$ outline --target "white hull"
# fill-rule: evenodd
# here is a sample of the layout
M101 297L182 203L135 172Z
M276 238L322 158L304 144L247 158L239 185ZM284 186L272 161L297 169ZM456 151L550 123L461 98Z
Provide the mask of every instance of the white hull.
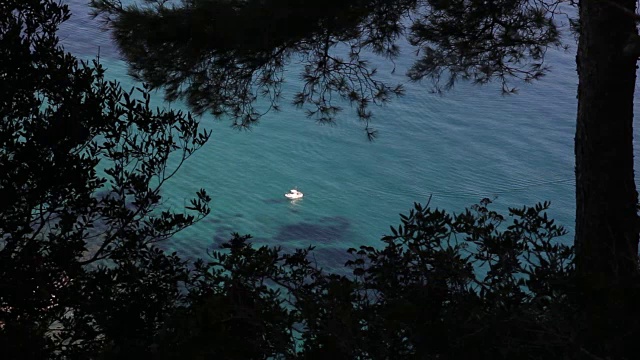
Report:
M283 195L289 199L299 199L303 197L304 196L303 193L302 193L297 190L293 189L288 193Z

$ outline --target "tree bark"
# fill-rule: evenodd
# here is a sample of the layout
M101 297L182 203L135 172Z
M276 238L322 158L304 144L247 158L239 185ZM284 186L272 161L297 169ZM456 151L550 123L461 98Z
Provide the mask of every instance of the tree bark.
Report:
M577 61L579 78L577 128L575 140L576 170L576 274L584 306L583 313L588 341L603 342L596 348L609 353L615 345L621 352L630 349L621 343L614 345L601 337L604 333L612 339L617 336L621 342L623 317L636 313L639 305L632 302L638 270L638 223L637 204L638 196L634 180L633 147L633 100L636 76L636 57L623 51L631 35L637 33L634 16L636 0L581 0L580 5L580 35Z

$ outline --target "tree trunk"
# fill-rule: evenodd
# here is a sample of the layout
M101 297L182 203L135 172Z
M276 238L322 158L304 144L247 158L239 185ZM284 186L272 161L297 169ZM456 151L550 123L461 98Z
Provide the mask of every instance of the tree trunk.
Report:
M623 339L622 317L636 313L640 304L632 304L631 298L638 271L638 236L637 193L634 180L633 147L633 99L636 76L636 57L623 51L631 35L636 33L634 13L636 0L581 0L580 5L580 36L577 60L579 79L577 128L575 140L576 164L576 270L578 283L582 291L587 341L599 343L593 347L610 354L613 346L623 352L630 343ZM615 345L604 338L617 339Z

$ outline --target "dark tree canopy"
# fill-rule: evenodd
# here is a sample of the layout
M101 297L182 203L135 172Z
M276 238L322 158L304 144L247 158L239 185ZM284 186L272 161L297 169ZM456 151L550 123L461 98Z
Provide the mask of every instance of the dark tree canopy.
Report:
M579 352L591 350L569 340L578 330L575 326L574 297L568 292L572 270L572 248L558 244L555 240L566 232L543 215L549 204L541 204L531 208L511 209L508 218L490 210L490 201L484 201L456 216L417 204L382 241L382 248L365 246L348 250L352 257L345 265L353 274L348 277L327 273L314 265L313 247L287 254L268 246L256 248L249 243L250 237L236 235L218 251L214 251L209 262L197 262L193 274L189 305L179 310L160 333L157 351L160 359L221 357L232 359L465 359L472 353L476 359L525 359L578 358ZM484 275L475 271L478 266L489 269Z
M365 59L370 52L393 60L400 55L399 41L406 38L419 54L408 74L412 80L430 79L437 89L450 88L459 77L483 84L497 78L502 82L504 91L514 91L508 84L510 78L533 80L545 74L544 53L548 47L560 45L558 25L553 16L557 11L555 5L540 1L507 0L503 1L378 0L328 1L319 2L310 0L230 1L207 0L182 2L178 5L154 0L141 5L123 6L118 0L93 0L91 4L106 22L130 67L131 74L157 88L165 88L168 100L185 99L195 113L210 112L216 115L230 115L238 126L248 126L259 119L261 113L255 106L257 100L263 98L276 110L287 66L299 64L304 85L292 100L295 105L306 108L307 115L323 122L332 121L344 102L356 107L358 117L366 122L369 136L374 135L367 122L371 117L370 104L379 105L402 93L402 86L379 81L375 68Z
M57 27L70 16L67 7L51 1L10 0L0 3L0 204L0 346L5 359L75 358L101 349L109 342L127 344L134 354L135 344L151 336L161 319L179 297L178 280L184 276L183 259L165 253L156 245L207 214L209 198L204 191L199 191L188 214L162 211L160 190L163 184L178 169L168 166L168 159L173 156L179 165L207 141L208 133L201 132L191 116L171 111L151 111L148 90L138 89L138 99L115 83L103 80L103 68L96 62L92 65L81 63L58 46Z

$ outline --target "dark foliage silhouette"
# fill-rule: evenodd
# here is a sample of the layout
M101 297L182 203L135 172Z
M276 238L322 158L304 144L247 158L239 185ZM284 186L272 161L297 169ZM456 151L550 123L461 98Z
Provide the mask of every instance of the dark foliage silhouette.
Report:
M67 7L51 1L4 1L0 5L0 136L2 144L0 152L0 341L4 358L82 358L106 346L125 347L133 354L143 349L165 315L179 297L178 281L184 277L184 261L159 249L156 244L207 215L209 198L204 191L199 191L188 213L173 213L162 209L160 191L162 186L191 154L203 145L208 137L191 117L171 111L151 111L146 88L124 92L117 83L104 81L104 70L97 61L92 65L79 62L60 48L55 33L59 24L69 18ZM169 157L175 158L175 169L168 165Z
M275 248L264 246L256 249L249 243L250 237L237 235L220 250L212 252L210 262L198 261L190 279L189 304L179 310L160 333L156 352L161 359L220 357L224 358L385 359L461 359L472 353L479 359L539 359L568 357L585 349L570 342L574 334L575 298L571 295L572 249L555 241L566 232L543 214L549 204L541 204L531 208L511 209L507 218L489 209L490 200L485 201L455 216L417 204L408 215L402 215L402 225L391 229L392 234L383 238L381 249L367 246L348 250L352 257L345 265L352 271L351 277L325 273L312 260L313 248L286 254ZM489 269L483 275L479 269Z
M254 106L258 98L266 99L271 108L277 109L286 66L300 64L304 86L292 100L295 105L306 108L307 115L323 122L333 121L343 102L356 106L358 117L365 121L369 137L376 134L368 125L371 117L370 104L382 104L403 92L401 85L384 83L376 76L377 71L366 58L369 52L394 60L401 53L397 41L407 34L409 42L420 49L420 56L408 73L412 80L432 79L437 88L450 88L459 77L484 83L499 77L505 91L514 91L507 83L512 76L530 80L541 77L546 69L543 63L544 50L549 46L559 45L557 27L541 3L521 1L492 2L488 5L481 1L459 2L402 0L304 1L184 1L179 5L154 0L142 6L123 6L119 0L93 0L91 4L107 23L130 66L131 74L155 87L165 87L168 100L184 98L196 113L211 112L216 115L231 115L237 126L248 126L259 119L261 112Z

